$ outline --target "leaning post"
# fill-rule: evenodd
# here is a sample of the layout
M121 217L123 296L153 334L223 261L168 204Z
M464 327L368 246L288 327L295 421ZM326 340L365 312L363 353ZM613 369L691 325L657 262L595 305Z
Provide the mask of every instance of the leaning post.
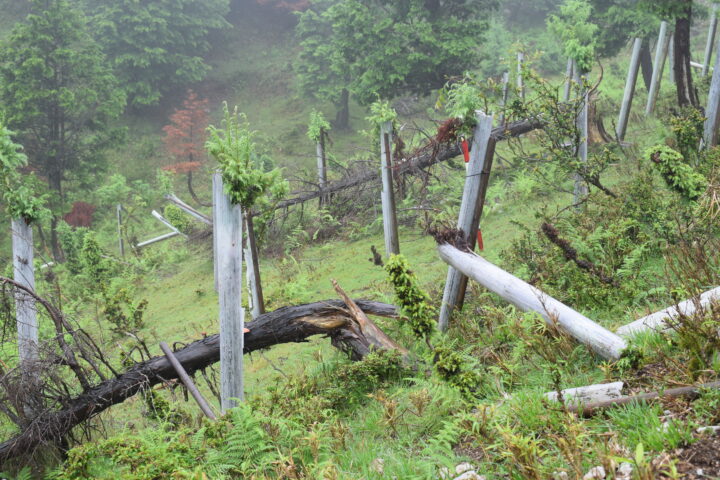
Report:
M465 183L458 221L458 229L462 231L466 241L471 249L476 245L478 226L482 211L494 154L495 142L491 137L493 125L493 115L486 115L480 111L476 111L476 124L473 136L471 154L466 173ZM467 282L467 278L460 272L452 267L449 267L443 295L439 321L439 329L445 332L448 328L450 319L454 310L462 307Z
M244 312L242 305L242 214L240 205L233 205L230 198L223 190L223 181L221 175L216 172L213 184L213 201L215 213L214 232L216 237L219 305L220 343L221 408L223 412L236 406L238 401L244 399L243 382Z
M15 297L17 332L18 330L18 346L21 369L25 374L32 372L33 365L38 359L38 324L35 300L25 292L20 291L16 289ZM31 225L23 218L14 218L11 224L12 231L13 275L15 281L32 291L35 290L33 234Z
M702 69L702 77L707 76L709 72L709 68L712 56L713 49L715 36L717 31L717 23L718 25L717 13L718 5L714 3L712 7L710 24L709 27L708 38L707 38L703 64Z
M214 279L214 288L217 293L218 291L218 279L217 240L217 232L215 226L217 223L217 210L218 208L215 200L215 192L218 187L221 191L223 189L216 185L220 176L217 174L213 174L212 179L213 202L212 213L213 237L213 257Z
M393 188L392 141L392 122L388 121L381 126L380 133L381 153L382 193L381 197L382 203L383 220L385 243L386 256L400 253L399 243L398 226L397 222L395 200Z
M252 309L252 318L255 319L260 315L265 313L264 298L262 287L259 264L259 256L254 229L253 215L249 212L245 212L245 220L247 244L247 254L246 269L250 288Z
M669 43L669 37L667 34L668 23L662 20L658 40L653 67L651 84L646 107L646 115L650 115L653 113L658 95Z
M622 142L624 140L627 129L628 122L634 96L640 65L640 55L643 41L639 38L635 38L632 53L620 112L616 132L618 140Z

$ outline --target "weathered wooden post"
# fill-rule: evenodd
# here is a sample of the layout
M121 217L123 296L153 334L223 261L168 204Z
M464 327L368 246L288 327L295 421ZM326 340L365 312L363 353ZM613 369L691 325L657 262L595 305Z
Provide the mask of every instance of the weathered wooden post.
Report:
M509 72L503 72L502 83L502 92L501 105L502 111L499 118L498 125L500 126L504 126L506 117L505 113L505 109L507 105L509 96Z
M656 48L651 84L646 107L646 115L650 115L653 113L660 87L661 80L668 48L669 41L669 37L667 34L667 27L668 25L666 21L662 21L658 38L658 42Z
M525 100L525 91L523 75L524 63L524 52L521 51L517 53L517 86L519 95L522 100Z
M221 408L223 412L237 405L237 401L244 399L243 382L244 315L241 299L242 292L242 214L240 205L233 205L230 198L223 190L223 181L221 175L216 173L213 183L213 201L215 213L214 232L216 237L220 332Z
M575 81L581 88L582 102L581 107L576 120L576 124L580 138L580 143L578 146L577 154L580 161L583 165L587 163L589 130L588 125L588 112L589 90L585 84L585 74L575 63ZM579 173L576 173L574 187L574 204L578 205L581 199L588 194L587 186Z
M718 24L717 14L718 4L713 3L710 22L708 36L704 55L704 59L702 69L702 76L707 76L709 72L710 63L711 61L714 43L715 36L717 31L717 22Z
M717 135L720 110L720 54L717 54L709 92L706 110L706 120L704 126L704 134L703 138L704 148L711 148L717 145Z
M477 238L478 225L482 212L494 155L495 141L491 137L493 125L493 117L478 110L475 114L477 123L473 134L471 154L466 173L466 178L457 226L461 230L470 248L474 248ZM439 328L442 332L447 330L453 311L462 307L467 281L467 277L453 267L449 267L443 296L439 321Z
M574 60L572 58L568 58L567 62L565 78L565 82L563 96L563 101L568 102L570 98L571 88L572 83L574 74L575 64Z
M245 212L245 224L247 233L246 235L247 243L246 268L251 297L252 313L253 320L265 312L264 301L264 297L262 288L259 264L259 255L254 230L253 217L249 212Z
M380 133L381 153L382 193L381 197L382 203L383 220L385 243L385 250L388 257L392 254L400 254L398 228L396 214L395 198L393 188L392 141L392 122L388 121L381 125Z
M326 133L324 128L320 128L319 137L316 147L318 178L318 184L321 190L325 189L327 185L327 165L325 147L325 139ZM323 206L327 201L326 195L322 195L319 200L319 206Z
M38 325L35 300L25 292L20 291L16 289L15 297L17 332L18 330L18 346L20 363L23 373L32 373L33 365L38 359ZM24 218L16 218L11 221L12 235L13 267L13 276L15 281L33 291L35 290L33 234L31 225Z
M624 140L627 129L628 121L632 106L640 65L640 56L642 45L642 41L639 37L634 39L633 49L628 72L623 98L616 131L617 139L622 142Z
M214 193L216 189L221 187L216 186L217 180L218 182L219 175L213 173L212 180L213 201L212 214L213 236L213 256L214 278L214 288L217 293L218 291L218 278L217 239L217 233L215 225L217 225L217 206L215 200Z
M121 257L124 257L124 242L122 234L122 204L117 204L116 208L117 226L119 249Z

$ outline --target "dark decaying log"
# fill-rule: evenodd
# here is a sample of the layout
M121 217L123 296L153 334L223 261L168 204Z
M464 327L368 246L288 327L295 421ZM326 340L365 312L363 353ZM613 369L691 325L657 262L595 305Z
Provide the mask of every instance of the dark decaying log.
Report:
M47 411L39 415L19 434L0 445L0 467L13 457L30 454L40 446L61 440L77 425L97 415L111 406L122 402L143 390L165 381L179 377L166 356L161 355L138 364L114 378L106 380L67 402L69 407L54 411ZM333 340L333 344L349 352L354 359L361 359L374 348L394 349L398 346L386 336L378 335L379 328L373 324L372 329L375 335L363 335L369 328L359 326L354 313L342 300L329 300L308 304L281 308L262 315L246 325L250 332L245 334L244 343L246 353L284 343L303 342L313 335L327 335ZM209 366L219 361L219 335L213 335L194 342L175 352L175 356L189 374ZM354 302L362 311L370 315L393 317L397 316L397 308L392 305L376 302L359 300Z

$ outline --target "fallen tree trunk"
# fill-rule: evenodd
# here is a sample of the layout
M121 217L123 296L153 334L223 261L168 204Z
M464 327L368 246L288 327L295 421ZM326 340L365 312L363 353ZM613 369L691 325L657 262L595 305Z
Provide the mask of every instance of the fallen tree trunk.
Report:
M494 265L476 254L462 251L447 243L438 246L439 255L444 261L523 311L534 311L540 314L549 325L558 327L605 359L618 360L627 346L623 339L576 311L529 284Z
M426 168L434 164L446 161L458 156L462 153L457 142L452 142L439 144L433 139L429 144L418 150L420 153L397 164L397 170L392 175L401 176L416 170ZM380 171L373 169L363 174L335 182L319 190L302 194L280 202L274 208L279 209L302 203L366 183L381 180ZM498 127L492 130L491 136L495 141L499 141L519 136L530 132L543 126L543 122L538 119L527 119Z
M30 454L42 445L61 440L77 425L97 415L111 406L122 402L143 390L165 381L178 378L178 374L166 356L161 355L138 364L114 378L106 380L67 402L68 407L55 411L46 411L34 419L21 433L0 445L0 467L13 457ZM250 331L244 336L244 352L248 353L282 343L303 342L313 335L326 335L332 338L333 344L349 352L354 359L361 359L374 348L393 349L395 344L389 344L380 335L364 336L367 326L361 327L345 302L338 300L328 300L322 302L281 308L272 312L264 314L246 325ZM219 335L213 335L192 343L174 353L176 358L189 374L218 362L220 357ZM370 301L355 301L356 306L367 314L388 317L397 316L396 306ZM380 329L373 325L373 332Z
M604 384L596 384L587 386L565 389L558 393L557 391L549 392L544 395L548 400L557 401L562 401L566 405L571 405L575 408L582 404L587 404L591 402L598 402L611 400L622 397L623 381Z
M617 329L616 334L623 336L631 336L642 331L653 330L663 330L667 329L667 321L672 320L680 316L688 316L693 314L700 309L701 310L706 308L714 301L720 302L720 286L708 291L707 291L696 297L681 302L675 306L670 307L641 318Z

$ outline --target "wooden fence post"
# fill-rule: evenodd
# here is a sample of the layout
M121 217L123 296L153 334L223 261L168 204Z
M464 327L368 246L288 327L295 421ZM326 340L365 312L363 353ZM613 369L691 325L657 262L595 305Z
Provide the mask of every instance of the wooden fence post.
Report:
M577 129L580 135L580 143L578 146L577 154L580 161L583 165L587 163L589 130L588 126L589 90L584 84L585 80L584 72L581 72L579 67L575 63L575 81L580 85L583 99L581 109L576 120ZM574 181L574 204L578 205L581 199L588 195L588 188L581 175L576 173Z
M493 122L493 115L486 115L480 111L476 111L476 118L477 122L473 135L470 159L466 173L466 178L457 226L462 231L469 246L474 249L477 238L478 225L482 212L494 155L495 141L491 137ZM462 307L467 281L467 277L453 267L449 267L444 290L439 321L439 328L442 332L447 330L453 311Z
M18 346L21 369L25 373L31 373L34 364L38 359L38 325L35 300L29 294L16 290L15 297L17 330L18 334ZM32 228L24 218L17 218L12 220L11 227L12 231L13 275L15 281L34 291L35 289L33 238Z
M563 96L563 101L568 102L570 98L571 91L571 87L573 79L575 66L575 62L572 58L568 58L567 63L565 77L565 82Z
M219 305L220 335L221 407L223 412L237 405L237 400L244 400L243 386L244 309L242 307L242 214L240 206L232 204L230 198L223 190L223 182L220 174L215 174L213 185L213 203L215 212L214 233L216 237Z
M386 255L396 254L400 254L398 228L396 214L395 199L394 195L392 149L392 122L388 121L381 126L380 133L381 152L382 194L381 198L382 202L383 220Z
M504 111L507 106L509 95L509 72L503 72L502 83L502 92L501 105L502 111L499 117L498 126L504 126L506 118L505 111Z
M662 21L660 29L653 67L652 79L646 107L646 115L651 115L654 110L661 82L662 75L667 54L669 39L667 32L668 25L666 21Z
M254 229L253 218L250 212L245 212L245 224L247 232L247 253L246 268L250 289L252 305L252 318L254 319L265 312L264 301L259 264L259 255L257 247Z
M709 28L708 37L706 42L706 46L704 55L704 59L702 67L702 76L707 76L709 72L710 63L711 61L715 37L717 30L718 19L717 18L717 14L718 4L713 3Z
M218 291L218 279L217 238L217 232L215 227L217 224L217 206L215 200L215 191L219 188L216 184L222 176L218 174L213 174L212 179L213 202L212 213L213 239L213 256L214 278L214 288L217 293Z
M319 139L316 146L318 177L318 183L321 190L325 189L327 185L327 165L325 147L325 139L326 133L322 127L320 130ZM319 199L319 205L322 207L327 202L327 198L323 195Z
M717 135L720 112L720 54L717 54L707 101L706 114L706 120L704 126L704 134L703 138L704 148L710 148L716 146L717 142Z
M627 129L628 121L632 106L640 65L640 56L642 45L642 39L636 37L634 40L633 49L628 72L626 82L622 103L617 126L616 133L618 140L622 142L625 137Z
M125 252L124 251L124 241L122 235L122 204L117 204L116 208L117 226L119 249L121 257L124 257Z
M519 94L520 99L525 100L525 89L523 77L524 56L524 52L517 52L517 86Z

